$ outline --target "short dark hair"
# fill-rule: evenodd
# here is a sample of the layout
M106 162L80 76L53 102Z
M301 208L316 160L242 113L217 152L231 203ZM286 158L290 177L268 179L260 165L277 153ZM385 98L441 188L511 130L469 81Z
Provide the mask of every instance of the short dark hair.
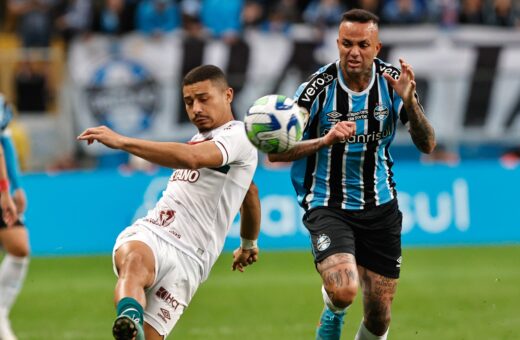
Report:
M227 80L223 72L219 67L212 65L202 65L197 67L196 67L189 71L185 76L183 80L183 87L189 85L207 80L212 80L210 81L221 83L224 87L229 87Z
M380 23L379 22L379 17L371 12L361 9L353 9L343 13L341 22L354 22L363 23L372 22L376 24Z

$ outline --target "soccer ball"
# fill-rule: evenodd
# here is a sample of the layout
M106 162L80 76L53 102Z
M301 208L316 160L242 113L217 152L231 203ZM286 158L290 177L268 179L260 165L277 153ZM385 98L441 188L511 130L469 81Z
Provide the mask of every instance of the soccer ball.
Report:
M290 98L282 95L268 95L257 99L249 109L244 119L246 133L249 140L256 148L265 153L281 153L290 150L296 143L302 139L304 127L304 117L302 109Z

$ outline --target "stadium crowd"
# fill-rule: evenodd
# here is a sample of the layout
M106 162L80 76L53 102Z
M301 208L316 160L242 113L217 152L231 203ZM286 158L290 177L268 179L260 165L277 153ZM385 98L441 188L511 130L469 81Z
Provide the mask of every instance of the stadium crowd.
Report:
M24 46L33 47L41 47L48 46L53 36L60 35L67 41L77 35L83 35L95 32L109 34L124 34L131 31L137 31L150 35L157 35L179 29L183 29L192 34L208 35L217 38L229 38L237 35L248 26L270 31L288 31L294 23L306 23L320 27L335 26L344 11L356 7L369 10L381 17L382 25L404 25L422 23L435 23L447 26L469 24L490 25L508 27L520 27L519 2L512 0L303 0L93 0L5 0L0 11L0 20L3 24L1 28L5 31L17 32Z

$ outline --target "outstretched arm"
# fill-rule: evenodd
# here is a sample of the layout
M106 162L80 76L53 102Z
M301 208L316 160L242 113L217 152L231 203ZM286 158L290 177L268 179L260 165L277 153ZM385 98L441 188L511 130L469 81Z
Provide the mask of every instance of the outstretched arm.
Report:
M334 125L331 129L325 136L296 143L296 145L288 151L283 153L268 154L268 157L271 162L285 162L297 160L315 153L323 147L332 145L337 143L344 142L353 135L356 133L356 126L354 122L348 121L341 121Z
M192 145L173 142L157 142L127 137L117 133L105 126L100 126L87 129L77 137L80 140L85 140L91 145L95 140L110 148L123 150L153 163L170 168L197 169L205 167L217 167L222 165L223 157L219 148L212 142L204 142Z
M402 98L404 106L408 115L409 125L409 131L413 142L420 151L428 154L432 152L435 147L435 135L434 130L428 121L421 106L418 101L415 95L416 87L415 77L412 67L402 59L400 59L401 67L401 73L398 79L396 80L386 73L383 74L385 78L394 89L398 95Z
M241 225L240 226L241 246L233 252L233 259L232 269L235 270L237 269L242 272L246 266L250 265L257 261L259 250L256 242L259 236L261 219L261 209L257 186L252 182L245 197L240 210Z

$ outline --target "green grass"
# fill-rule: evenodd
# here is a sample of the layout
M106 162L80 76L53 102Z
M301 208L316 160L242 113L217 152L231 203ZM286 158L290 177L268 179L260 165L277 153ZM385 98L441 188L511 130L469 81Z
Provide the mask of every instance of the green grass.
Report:
M393 309L393 319L389 338L401 340L414 339L427 340L518 339L520 291L520 246L502 247L445 248L427 249L406 248L401 279ZM260 261L244 273L230 272L231 254L224 253L214 268L208 281L201 287L170 337L179 339L312 339L322 306L319 277L315 271L310 254L303 252L262 252ZM51 258L33 258L26 284L11 314L12 324L20 339L59 339L110 339L110 330L114 315L112 295L115 278L112 272L110 257ZM358 299L349 311L343 339L353 339L361 318L360 304Z

